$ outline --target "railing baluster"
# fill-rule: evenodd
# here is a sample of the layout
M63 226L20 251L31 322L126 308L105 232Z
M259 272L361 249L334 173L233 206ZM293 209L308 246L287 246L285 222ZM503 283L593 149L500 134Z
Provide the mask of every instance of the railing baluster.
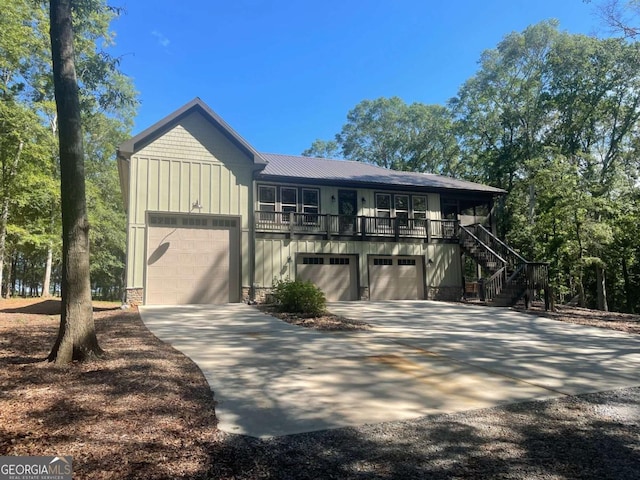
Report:
M456 220L440 220L393 217L345 216L330 214L295 212L255 211L254 215L256 232L276 232L287 233L291 235L303 233L324 235L328 238L335 235L351 236L366 239L373 237L393 237L395 241L399 241L403 238L419 238L430 243L435 239L451 240L460 238L463 234Z

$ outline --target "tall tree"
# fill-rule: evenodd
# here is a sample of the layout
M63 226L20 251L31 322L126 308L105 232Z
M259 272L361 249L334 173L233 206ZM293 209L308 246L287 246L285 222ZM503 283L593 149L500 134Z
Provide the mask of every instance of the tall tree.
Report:
M624 37L629 38L637 38L640 34L640 27L638 24L638 18L640 15L640 1L636 0L605 0L600 2L596 2L596 11L606 25L608 25L614 33L620 34ZM583 0L587 3L591 3L591 0Z
M85 361L101 356L102 351L96 338L91 299L89 252L89 223L86 208L83 139L80 102L75 68L74 43L71 0L50 0L50 31L55 94L59 132L63 250L62 275L62 307L59 333L48 359L58 364L65 364L74 360Z
M17 185L23 178L21 174L22 166L36 158L32 149L37 146L34 140L38 135L40 127L38 115L23 100L28 91L27 80L36 55L45 48L40 36L33 31L38 28L40 16L40 8L33 2L26 0L16 0L2 3L2 13L0 17L0 191L0 288L3 283L4 264L7 248L7 233L12 221L10 213L19 197L23 197L28 193ZM11 294L7 284L6 293Z
M607 273L614 265L606 256L615 242L615 212L625 208L623 198L633 198L628 192L637 188L631 179L637 172L637 162L633 153L640 128L640 72L637 67L640 51L637 44L616 39L601 39L559 32L556 22L544 22L508 36L495 49L483 53L479 72L465 83L451 105L457 115L464 163L469 165L476 179L507 189L510 193L502 217L502 233L529 257L539 257L557 260L552 270L552 282L556 291L577 296L581 304L607 309Z
M419 103L407 104L398 97L362 101L348 112L346 122L334 140L326 141L318 139L302 154L308 156L333 157L342 157L349 160L365 162L396 170L413 171L454 175L459 173L461 166L458 162L458 147L453 127L453 118L448 109L438 105L427 105Z
M333 140L326 141L321 139L316 139L309 148L303 151L301 155L309 157L332 158L338 158L342 155L337 141Z

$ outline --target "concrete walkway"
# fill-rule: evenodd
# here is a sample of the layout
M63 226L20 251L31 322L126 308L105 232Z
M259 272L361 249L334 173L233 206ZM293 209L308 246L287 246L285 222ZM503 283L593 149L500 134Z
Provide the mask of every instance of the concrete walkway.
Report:
M217 306L145 307L140 308L143 321L156 336L183 352L198 364L216 395L219 426L224 431L260 437L276 436L360 424L409 419L436 413L449 413L516 402L640 385L640 342L637 337L619 332L569 324L502 309L423 301L399 301L395 302L342 302L329 304L332 312L370 323L375 328L365 333L324 333L289 325L242 303Z

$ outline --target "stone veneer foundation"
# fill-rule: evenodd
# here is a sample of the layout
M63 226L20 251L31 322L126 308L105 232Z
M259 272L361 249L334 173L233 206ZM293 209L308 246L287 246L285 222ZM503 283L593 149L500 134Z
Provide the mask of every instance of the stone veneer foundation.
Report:
M143 305L143 288L127 288L126 291L125 303L132 305Z

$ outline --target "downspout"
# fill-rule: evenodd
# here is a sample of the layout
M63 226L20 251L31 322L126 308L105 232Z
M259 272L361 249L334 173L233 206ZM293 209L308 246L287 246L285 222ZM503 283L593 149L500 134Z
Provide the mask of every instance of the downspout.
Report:
M256 179L255 178L256 174L263 170L266 165L255 165L253 170L251 187L249 191L249 208L248 212L249 234L249 279L250 283L249 288L249 302L256 302L255 280L256 274L256 241L255 218L255 200L257 193Z
M255 257L256 247L255 222L255 217L254 212L255 202L254 202L256 186L255 176L256 170L254 170L252 177L251 187L249 191L249 209L248 213L249 229L249 276L249 302L251 303L255 302L255 273L256 261Z

